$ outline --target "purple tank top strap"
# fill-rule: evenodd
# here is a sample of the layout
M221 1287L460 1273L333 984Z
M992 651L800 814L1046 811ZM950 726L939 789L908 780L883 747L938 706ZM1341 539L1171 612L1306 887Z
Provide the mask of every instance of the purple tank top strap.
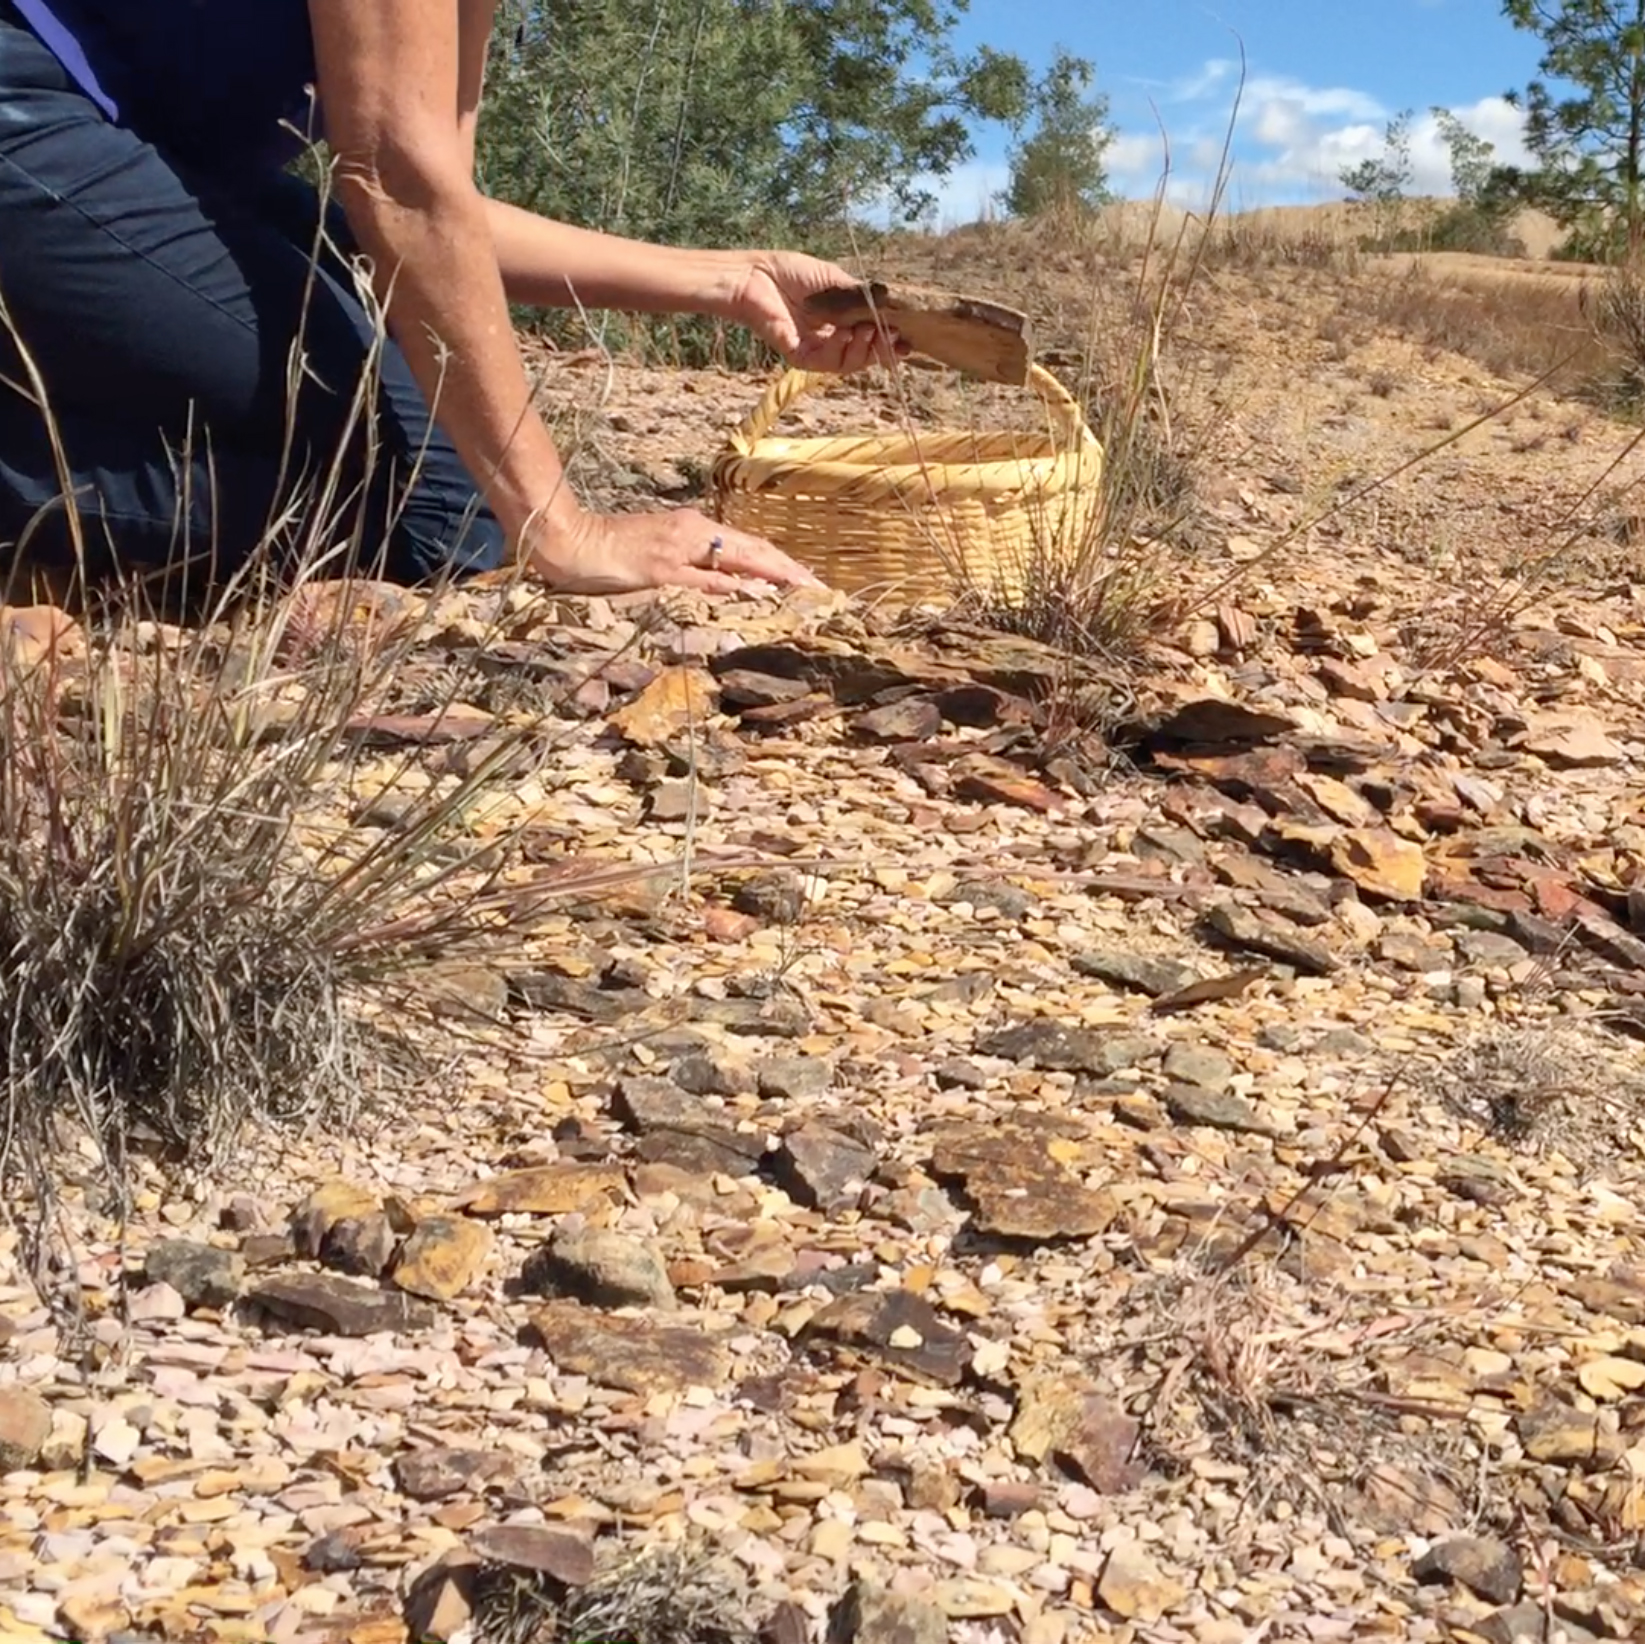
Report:
M78 40L54 14L46 0L10 0L13 6L77 83L110 119L118 119L118 108L99 83Z

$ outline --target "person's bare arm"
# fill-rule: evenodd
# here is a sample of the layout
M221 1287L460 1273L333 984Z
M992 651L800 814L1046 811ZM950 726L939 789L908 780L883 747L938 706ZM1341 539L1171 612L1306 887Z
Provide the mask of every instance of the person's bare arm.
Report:
M487 198L486 209L502 278L511 300L532 306L731 316L754 264L745 252L685 249L626 239L540 216L500 200Z
M513 331L485 203L475 184L472 166L472 109L463 107L480 92L473 60L476 9L471 0L310 0L319 92L335 164L336 192L372 268L395 338L446 431L512 537L539 530L551 561L555 534L575 532L580 512L547 428L532 406L529 384ZM470 72L459 72L467 44Z
M567 483L553 441L535 408L512 324L489 207L473 180L476 119L494 0L309 0L319 92L334 159L335 189L386 306L388 324L440 423L533 571L560 588L613 592L679 584L723 594L750 578L795 584L815 581L801 565L766 541L683 508L649 515L608 516L582 510ZM771 306L778 339L794 333L785 298L753 303L756 318ZM829 344L841 361L866 354L867 343L844 336ZM596 269L597 259L582 259L573 270Z

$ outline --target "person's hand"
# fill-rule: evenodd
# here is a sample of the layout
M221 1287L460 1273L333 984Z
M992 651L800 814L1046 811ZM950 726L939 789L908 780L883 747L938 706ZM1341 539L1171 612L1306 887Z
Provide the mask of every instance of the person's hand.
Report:
M694 509L679 509L640 514L606 515L585 512L550 536L540 534L528 557L528 566L552 588L568 593L605 594L636 592L664 586L679 586L716 594L732 593L752 582L811 587L825 586L801 564L761 538L714 521Z
M886 334L873 322L841 325L809 319L803 307L806 299L821 291L860 283L840 266L801 253L776 251L753 253L751 267L740 288L732 315L800 369L852 374L875 362L886 364L905 350L893 333Z

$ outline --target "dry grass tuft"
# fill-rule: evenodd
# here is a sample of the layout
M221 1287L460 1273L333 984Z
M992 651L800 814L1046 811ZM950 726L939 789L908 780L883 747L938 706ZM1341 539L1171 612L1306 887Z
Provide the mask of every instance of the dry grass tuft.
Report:
M366 846L345 826L351 775L363 754L356 727L380 705L418 637L417 624L357 632L350 597L334 599L334 617L317 629L302 586L268 605L155 644L156 626L128 614L114 617L69 651L54 645L33 659L11 651L0 674L0 982L6 1051L0 1070L0 1174L23 1182L37 1211L50 1208L54 1159L70 1132L91 1139L118 1201L130 1147L147 1140L201 1163L219 1162L248 1121L296 1122L351 1108L379 1033L359 1002L421 967L493 936L503 883L497 841L470 836L464 821L500 768L519 758L524 732L501 737L465 775L412 791L396 827Z
M1602 1169L1637 1148L1645 1118L1645 1077L1603 1036L1550 1022L1513 1027L1495 1026L1467 1040L1430 1072L1428 1084L1450 1109L1485 1133L1516 1147L1559 1152L1584 1174Z
M700 1541L645 1549L607 1563L587 1586L569 1591L535 1573L501 1565L482 1571L473 1602L476 1640L498 1642L561 1642L565 1645L669 1645L734 1645L759 1638L748 1613L737 1597L745 1589L735 1568Z
M114 1215L125 1213L133 1149L155 1146L196 1168L219 1166L249 1123L295 1124L348 1114L392 1044L409 1050L420 972L524 934L545 902L650 871L619 867L536 877L517 868L525 825L496 820L501 779L529 777L553 752L539 718L521 714L489 726L435 777L422 770L415 735L392 757L378 751L372 717L404 708L407 682L422 679L416 710L436 721L463 711L472 682L460 671L430 671L424 654L440 601L361 582L347 568L372 564L379 545L360 541L342 451L325 471L302 476L238 571L213 587L183 565L105 586L85 629L70 623L44 637L0 634L0 1190L27 1238L43 1287L65 1162L89 1151ZM370 837L354 828L357 778L371 764L379 790L395 789L395 824ZM73 581L90 593L97 527L67 503ZM68 475L45 387L19 339L29 388ZM155 583L195 619L183 630L153 620ZM355 415L369 443L375 359L355 391ZM498 623L518 617L516 590L497 597ZM476 653L501 636L470 619Z

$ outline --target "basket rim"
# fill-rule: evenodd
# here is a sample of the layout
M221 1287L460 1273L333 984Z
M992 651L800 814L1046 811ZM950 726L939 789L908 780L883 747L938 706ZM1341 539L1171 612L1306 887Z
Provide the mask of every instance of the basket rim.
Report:
M873 437L834 436L784 442L784 452L762 451L763 441L747 454L725 455L717 465L716 484L739 489L802 489L875 483L888 489L927 488L936 493L961 494L968 492L995 494L1051 486L1069 490L1082 481L1100 486L1104 462L1099 443L1027 456L963 462L935 461L891 463L874 459ZM827 457L820 454L844 444L855 449L852 457Z

